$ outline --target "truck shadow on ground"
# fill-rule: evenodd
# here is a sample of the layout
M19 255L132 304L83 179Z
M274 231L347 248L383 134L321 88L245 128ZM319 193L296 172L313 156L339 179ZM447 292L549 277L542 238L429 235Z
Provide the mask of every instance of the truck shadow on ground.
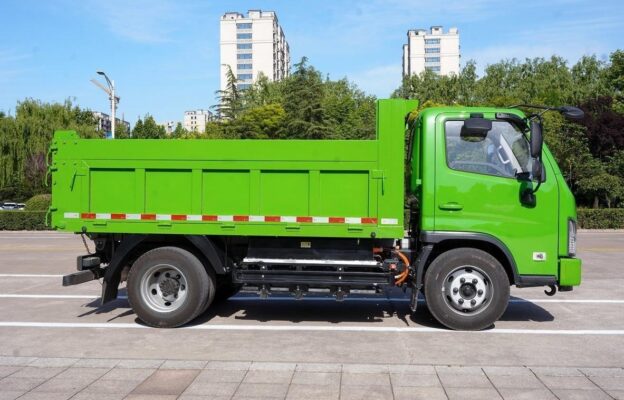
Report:
M191 322L188 326L200 325L219 319L239 321L307 323L328 322L333 324L355 322L381 324L393 319L401 320L403 326L419 326L437 328L443 328L430 313L423 299L419 299L416 313L411 313L407 299L403 298L377 296L348 298L342 302L338 302L329 297L310 297L300 300L285 296L279 296L261 299L256 296L238 295L227 300L214 304L204 313ZM514 321L549 322L554 320L554 316L547 310L535 303L511 296L511 301L500 321ZM84 305L91 310L77 316L81 318L94 314L113 314L107 322L134 315L127 301L125 290L120 290L119 298L102 306L99 299ZM136 323L142 323L137 318Z

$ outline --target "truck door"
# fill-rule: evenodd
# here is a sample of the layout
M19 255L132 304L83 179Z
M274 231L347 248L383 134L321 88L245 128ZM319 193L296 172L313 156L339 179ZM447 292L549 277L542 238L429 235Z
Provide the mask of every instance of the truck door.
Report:
M523 133L510 122L503 120L493 120L493 127L483 140L461 137L460 131L467 114L439 114L436 120L436 133L435 210L434 223L435 231L466 232L486 234L499 240L507 247L513 257L520 275L557 275L558 243L558 188L548 161L545 156L545 179L536 195L535 205L523 204L520 194L527 184L517 174L530 171L531 163L528 142ZM485 118L494 119L494 113L485 113Z

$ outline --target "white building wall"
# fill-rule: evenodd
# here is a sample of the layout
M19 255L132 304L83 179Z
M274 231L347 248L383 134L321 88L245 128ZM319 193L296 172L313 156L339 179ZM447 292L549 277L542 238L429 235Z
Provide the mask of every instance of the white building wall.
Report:
M287 76L290 68L290 62L289 47L282 29L279 25L276 14L271 11L249 10L247 15L235 12L228 12L221 17L220 30L221 90L225 90L227 86L227 65L231 66L232 70L239 80L237 84L240 88L244 88L253 83L262 72L270 80L278 80ZM250 64L252 68L242 68ZM244 37L250 33L251 37Z
M212 112L208 110L194 110L192 111L186 111L184 114L183 127L189 131L204 132L207 122L211 121L213 116Z
M458 74L460 70L460 53L459 34L457 28L450 28L448 32L444 33L442 27L434 26L428 31L423 29L409 30L407 34L408 42L404 47L403 64L403 75L406 76L422 73L425 69L429 69L438 74L443 75Z

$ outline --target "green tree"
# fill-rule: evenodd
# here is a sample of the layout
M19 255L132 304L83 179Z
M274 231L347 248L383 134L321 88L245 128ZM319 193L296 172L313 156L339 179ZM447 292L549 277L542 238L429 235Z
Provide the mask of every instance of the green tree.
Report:
M324 92L323 82L320 73L311 66L307 65L308 58L303 57L299 63L295 64L295 69L290 79L284 81L284 89L285 93L283 106L286 113L286 119L284 127L280 131L280 136L290 138L313 139L322 139L330 136L330 131L324 121L324 117L322 103Z
M173 132L172 133L172 137L175 138L180 138L184 137L187 132L187 131L182 125L180 122L178 122Z
M161 139L166 137L166 131L164 127L157 124L152 115L146 114L143 119L139 118L132 132L132 137L135 139Z
M220 118L227 120L231 120L236 118L242 110L242 96L240 91L237 86L238 80L236 76L228 64L226 71L226 86L225 90L219 90L216 92L219 102L215 107L216 111Z

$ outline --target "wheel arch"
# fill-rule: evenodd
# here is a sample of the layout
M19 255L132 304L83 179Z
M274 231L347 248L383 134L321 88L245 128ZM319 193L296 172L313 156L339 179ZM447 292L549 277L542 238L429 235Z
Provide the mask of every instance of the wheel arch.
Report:
M437 232L423 231L420 235L420 240L427 249L424 259L420 260L416 270L416 282L419 289L424 281L424 276L428 267L437 256L451 249L463 247L469 247L482 250L494 256L501 264L506 272L511 286L518 283L518 273L516 264L512 254L504 243L495 237L488 234L478 233L456 232Z
M224 249L216 245L212 239L206 236L186 235L125 235L116 249L103 277L102 294L102 304L116 299L123 269L147 251L162 246L177 246L190 251L200 259L206 268L212 267L216 275L225 275L229 268Z

